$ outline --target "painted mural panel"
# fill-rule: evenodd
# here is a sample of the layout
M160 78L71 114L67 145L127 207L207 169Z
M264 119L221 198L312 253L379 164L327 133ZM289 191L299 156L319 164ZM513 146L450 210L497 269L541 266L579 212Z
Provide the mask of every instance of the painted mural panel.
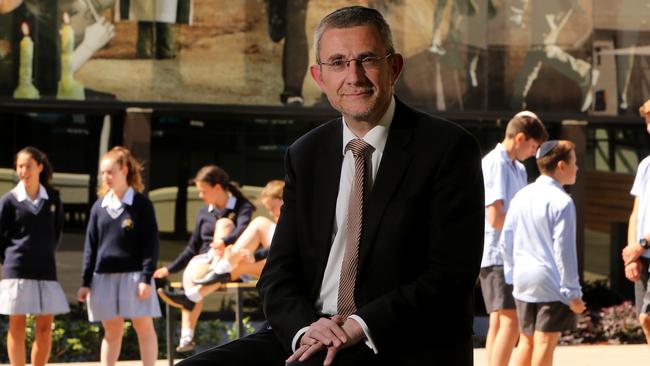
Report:
M407 57L407 66L396 88L401 97L416 105L432 110L461 110L465 111L537 109L605 114L627 113L649 95L645 74L647 56L650 1L644 0L284 0L1 0L0 5L0 98L103 100L150 102L264 105L284 105L292 107L310 107L328 105L308 74L308 66L314 63L312 32L320 18L339 7L358 3L378 8L392 25L396 49Z

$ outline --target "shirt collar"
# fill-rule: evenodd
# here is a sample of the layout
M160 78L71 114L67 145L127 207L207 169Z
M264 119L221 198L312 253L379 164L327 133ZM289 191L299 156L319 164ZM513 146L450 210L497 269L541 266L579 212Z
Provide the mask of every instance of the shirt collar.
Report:
M539 176L536 181L545 184L555 186L559 188L562 188L562 186L559 181L549 176L543 174Z
M132 206L134 197L134 191L132 187L128 187L121 201L115 196L112 190L107 193L104 197L102 201L101 207L105 207L118 208L120 207L122 203L127 205Z
M230 193L228 193L229 197L227 202L225 206L225 209L229 209L232 210L234 209L237 202L237 198L233 195ZM209 204L208 207L208 212L213 212L216 208L213 204Z
M25 188L24 184L21 180L13 190L14 195L18 202L21 202L27 199L31 200L28 195ZM49 199L47 192L43 185L39 184L39 190L37 199L31 202L38 202L39 199L43 199L45 200Z
M226 204L225 208L228 209L232 210L234 209L237 202L237 198L233 195L229 193L229 198Z
M375 152L383 152L387 139L389 130L393 120L396 105L394 96L393 96L388 108L385 113L379 121L377 125L370 130L366 134L362 139L369 144L375 149ZM345 149L348 143L357 137L349 128L344 118L342 118L343 128L343 155L345 155Z
M508 154L508 153L502 143L497 143L496 147L495 148L499 153L499 155L503 160L508 162L513 163L517 160L515 159L511 159Z

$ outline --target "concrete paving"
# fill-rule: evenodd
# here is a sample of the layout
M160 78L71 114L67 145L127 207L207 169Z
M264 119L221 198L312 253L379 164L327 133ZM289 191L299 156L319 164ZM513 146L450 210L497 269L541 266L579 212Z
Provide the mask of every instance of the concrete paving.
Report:
M646 345L587 345L583 346L562 346L557 348L554 359L554 366L611 366L615 365L624 366L645 366L650 365L650 348ZM474 350L475 366L486 366L485 357L485 349L481 348ZM89 363L48 364L51 366L62 366L66 365L75 366L99 366L99 362L87 362ZM138 361L119 361L116 366L138 366L142 363ZM167 360L158 360L156 366L168 366ZM0 366L10 366L1 364Z
M554 366L612 366L616 365L623 366L645 366L650 365L650 348L646 345L583 345L579 346L561 346L557 348L554 357ZM474 349L474 366L487 366L485 349Z

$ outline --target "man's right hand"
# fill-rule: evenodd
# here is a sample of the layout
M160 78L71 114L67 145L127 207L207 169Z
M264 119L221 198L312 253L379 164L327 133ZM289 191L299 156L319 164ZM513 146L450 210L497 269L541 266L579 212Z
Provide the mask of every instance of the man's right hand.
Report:
M165 267L161 267L154 272L153 277L156 278L164 278L170 275L169 270Z
M337 349L348 341L347 335L342 327L344 320L339 316L336 315L331 318L322 317L310 325L308 330L301 336L299 345L296 350L286 361L286 363L297 361L305 361L315 354L330 348Z

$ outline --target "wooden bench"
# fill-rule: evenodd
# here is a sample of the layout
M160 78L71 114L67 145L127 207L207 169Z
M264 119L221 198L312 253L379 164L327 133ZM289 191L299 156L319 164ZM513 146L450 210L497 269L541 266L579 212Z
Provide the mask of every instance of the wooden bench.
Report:
M250 282L229 282L219 287L215 292L223 292L234 293L235 297L235 322L237 325L237 337L243 336L245 329L243 319L243 298L245 293L250 292L258 292L256 287L257 281L252 281ZM174 320L171 311L172 307L168 304L165 304L166 318L166 331L167 341L166 348L169 366L173 366L175 348L174 347ZM171 282L169 285L170 289L178 289L182 288L182 282Z

